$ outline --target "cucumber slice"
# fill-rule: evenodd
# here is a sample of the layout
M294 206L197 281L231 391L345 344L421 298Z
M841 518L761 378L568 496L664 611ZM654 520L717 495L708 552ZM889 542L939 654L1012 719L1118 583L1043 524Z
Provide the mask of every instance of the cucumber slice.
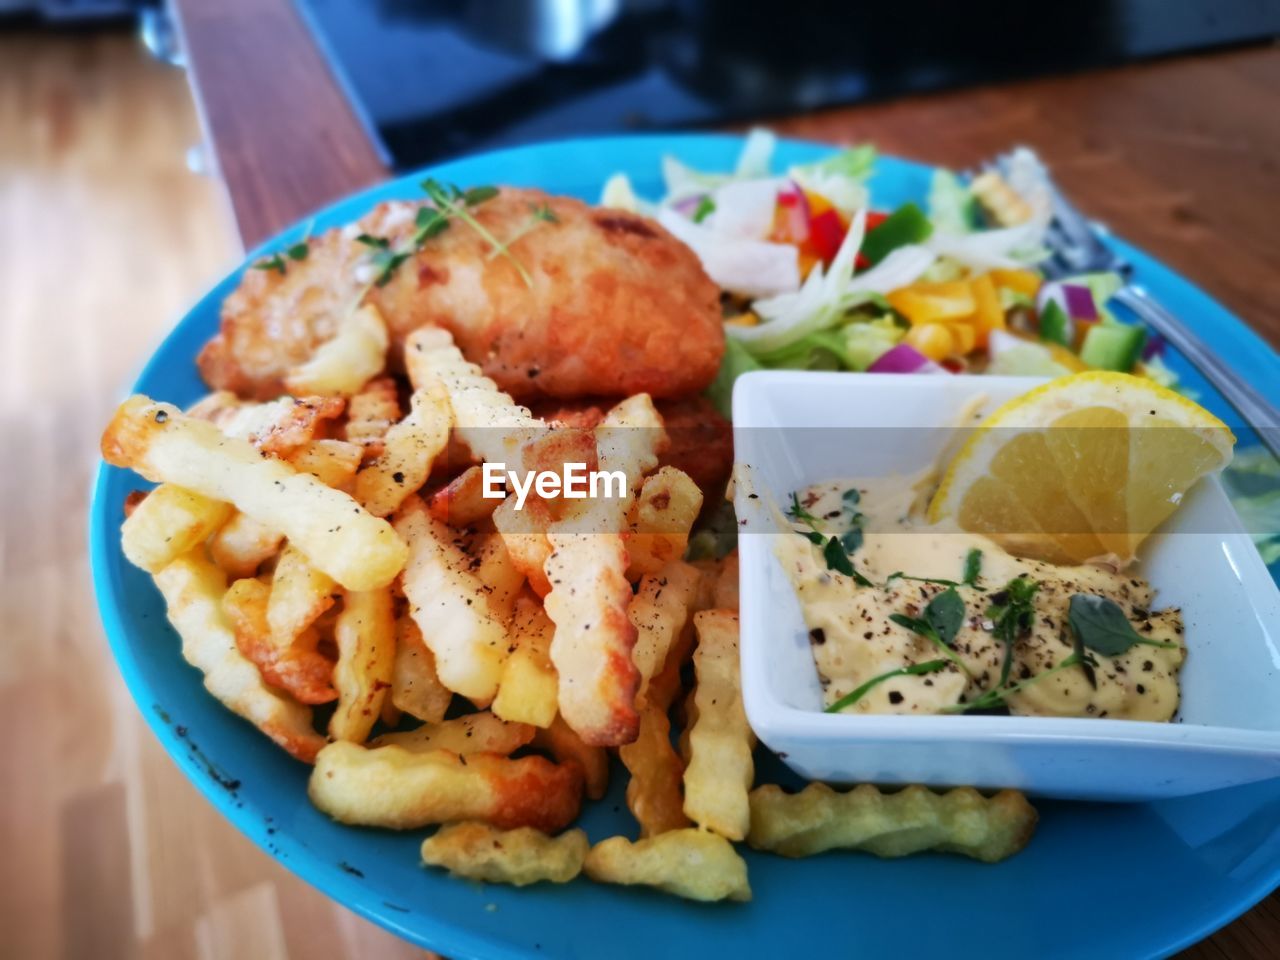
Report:
M1065 347L1070 347L1072 338L1072 323L1065 310L1054 300L1049 300L1045 304L1039 318L1039 334L1041 339L1059 344Z
M1089 368L1122 372L1130 372L1140 356L1147 334L1144 327L1117 323L1101 323L1091 328L1086 335L1079 357Z

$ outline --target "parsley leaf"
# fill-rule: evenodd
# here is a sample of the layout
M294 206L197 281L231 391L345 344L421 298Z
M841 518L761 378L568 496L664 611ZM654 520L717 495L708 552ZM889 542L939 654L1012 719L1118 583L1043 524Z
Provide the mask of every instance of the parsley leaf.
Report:
M1137 633L1119 605L1107 598L1095 595L1077 593L1072 596L1069 603L1068 622L1083 647L1106 656L1117 656L1126 652L1133 646L1139 644L1167 648L1176 648L1178 644L1144 639Z
M991 595L991 603L986 612L986 616L993 621L993 635L1005 644L1005 656L1001 667L1000 686L1004 686L1007 682L1012 665L1014 645L1018 639L1029 631L1034 621L1034 597L1040 586L1038 582L1019 576L1009 581L1003 590Z
M899 613L889 614L889 619L894 623L907 629L928 640L940 649L944 655L958 666L965 675L972 679L972 674L949 645L942 638L935 627L927 619L915 618Z
M708 216L715 211L716 206L713 200L708 196L704 196L700 200L692 215L692 221L695 223L701 223Z
M982 560L982 550L975 548L971 548L966 555L962 582L969 586L975 586L981 574Z
M953 586L949 587L934 597L925 607L924 618L934 629L945 644L951 646L963 625L965 617L965 603Z
M355 238L357 242L376 249L389 249L389 239L372 235L365 233L361 233Z
M309 254L309 246L308 241L304 240L291 245L286 250L286 254L292 261L302 261L306 259Z
M262 270L276 270L282 275L286 274L287 268L286 263L280 254L277 253L272 256L258 261L253 264L253 269Z

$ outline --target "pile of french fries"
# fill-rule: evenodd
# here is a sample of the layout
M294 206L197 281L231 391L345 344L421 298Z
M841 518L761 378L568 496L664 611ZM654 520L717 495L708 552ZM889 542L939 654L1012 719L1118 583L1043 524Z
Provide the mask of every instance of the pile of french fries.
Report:
M216 698L313 769L308 792L315 806L342 823L406 830L445 825L422 843L423 860L469 878L505 883L566 882L583 872L598 882L647 885L697 900L750 899L747 867L733 842L794 857L842 846L890 856L945 848L992 861L1016 852L1030 836L1036 815L1020 794L935 793L917 788L889 795L865 786L843 795L816 784L796 796L753 783L754 738L743 711L739 681L736 556L690 564L683 557L705 494L680 470L659 465L667 436L648 395L627 397L592 432L537 420L467 362L444 329L424 328L407 339L401 375L389 375L387 329L373 306L364 306L286 382L292 394L264 404L213 393L187 411L137 395L122 403L101 440L104 458L158 485L129 499L121 532L124 556L154 576L186 658ZM518 471L561 471L568 462L625 473L624 495L594 499L486 497L480 471L486 461ZM625 796L640 838L611 837L593 846L573 824L585 797L598 800L608 787L612 752L630 776Z

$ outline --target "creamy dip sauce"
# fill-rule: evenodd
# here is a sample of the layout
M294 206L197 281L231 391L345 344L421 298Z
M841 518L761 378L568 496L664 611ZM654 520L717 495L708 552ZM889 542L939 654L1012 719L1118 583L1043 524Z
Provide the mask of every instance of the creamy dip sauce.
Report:
M1153 588L1138 576L1097 566L1060 566L1011 556L986 537L923 522L917 502L928 476L826 481L798 493L799 502L813 521L791 523L795 533L778 536L776 551L799 596L828 707L877 676L944 658L947 665L926 674L894 676L872 686L843 712L909 714L957 712L999 686L1007 648L987 611L1007 601L1006 584L1020 576L1037 583L1030 625L1015 640L1006 688L1017 688L1001 698L1012 715L1103 717L1168 721L1177 709L1179 697L1177 675L1185 654L1181 616L1177 609L1153 612ZM1112 657L1092 652L1094 687L1084 666L1071 665L1042 677L1076 652L1067 610L1075 593L1103 597L1117 604L1142 641ZM909 577L951 580L964 605L964 616L946 652L936 642L891 619L894 614L919 620L932 599L950 587ZM830 567L822 546L805 535L816 529L826 537L844 537L855 526L862 528L861 542L846 554L868 586ZM972 585L963 582L970 551L980 551L980 573Z

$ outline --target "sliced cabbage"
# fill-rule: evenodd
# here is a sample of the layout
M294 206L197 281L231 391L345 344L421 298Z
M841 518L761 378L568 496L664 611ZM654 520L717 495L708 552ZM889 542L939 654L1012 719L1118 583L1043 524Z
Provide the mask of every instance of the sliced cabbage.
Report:
M710 278L721 288L748 298L771 297L796 291L800 287L799 250L793 245L727 237L702 225L696 224L675 211L664 208L657 213L659 222L695 252Z
M842 302L851 281L857 252L865 234L866 210L862 209L857 212L829 268L818 265L813 268L804 283L798 290L759 300L752 307L763 322L755 327L730 328L729 335L746 343L753 353L776 351L796 342L808 333L832 326L839 321L843 309Z
M787 175L805 190L820 195L847 216L852 216L855 211L868 206L868 196L864 181L872 174L877 154L875 148L869 144L845 150L818 162L790 167Z
M933 175L928 200L929 215L936 233L963 235L973 232L976 228L976 216L977 202L968 185L948 169L938 168Z
M733 173L712 173L699 171L687 165L672 155L664 155L661 162L662 174L666 188L666 194L662 201L662 206L670 206L688 198L712 193L724 184L744 180L767 178L776 140L774 133L762 128L755 128L750 131L744 143Z
M756 240L763 239L769 235L772 230L779 189L785 181L775 178L731 182L720 187L713 194L714 210L703 223L710 229L725 236Z
M776 135L766 128L756 128L750 129L735 167L735 177L742 179L768 178L773 154L776 146Z
M993 330L990 334L988 347L990 360L985 372L990 375L1056 377L1072 373L1070 369L1054 360L1051 352L1045 347L1037 343L1026 341L1000 330Z
M1016 226L975 232L963 235L936 233L925 243L936 255L947 257L977 271L997 269L1016 269L1044 259L1049 253L1043 246L1043 239L1048 220L1035 219Z
M616 173L607 180L603 188L599 206L623 210L631 213L646 214L652 209L652 205L641 200L635 192L628 176L624 173Z

